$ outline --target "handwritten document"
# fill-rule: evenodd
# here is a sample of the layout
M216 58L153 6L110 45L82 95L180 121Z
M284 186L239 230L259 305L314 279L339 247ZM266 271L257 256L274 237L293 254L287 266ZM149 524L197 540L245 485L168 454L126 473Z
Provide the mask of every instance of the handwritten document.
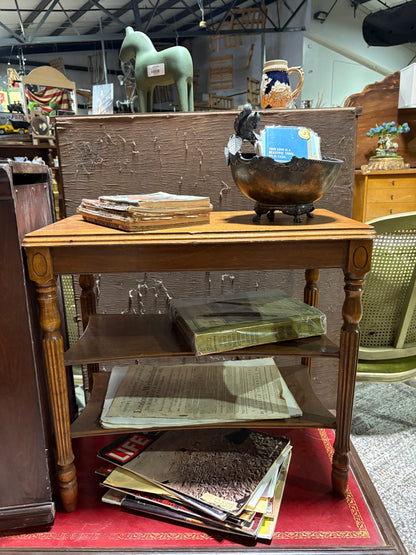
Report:
M101 425L106 428L124 427L145 429L160 426L180 426L196 424L271 419L282 419L299 416L302 412L282 377L277 366L272 358L238 361L216 361L211 363L176 365L132 365L128 367L116 367L112 370L101 419Z

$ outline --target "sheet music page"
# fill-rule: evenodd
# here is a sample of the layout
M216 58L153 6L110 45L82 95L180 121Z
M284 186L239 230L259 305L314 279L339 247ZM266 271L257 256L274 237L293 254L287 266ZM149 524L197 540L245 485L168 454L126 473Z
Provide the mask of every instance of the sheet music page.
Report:
M130 425L142 426L147 422L166 420L170 422L184 425L187 420L197 423L265 419L279 419L302 415L301 411L272 358L238 361L217 361L210 363L167 366L151 365L130 365L117 389L113 386L113 391L108 392L106 405L102 417L102 423L115 424L120 425L123 420ZM117 368L115 373L120 377L124 369Z

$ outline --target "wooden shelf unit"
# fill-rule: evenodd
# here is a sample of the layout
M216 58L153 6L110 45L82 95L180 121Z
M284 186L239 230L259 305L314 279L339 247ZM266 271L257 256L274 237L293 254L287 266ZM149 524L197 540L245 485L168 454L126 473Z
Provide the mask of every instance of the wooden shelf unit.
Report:
M65 364L85 362L95 363L106 360L152 356L185 356L193 354L175 335L167 318L146 317L140 324L134 316L95 315L92 273L164 272L305 269L304 301L317 306L319 269L339 268L344 275L343 323L340 334L339 348L324 337L227 352L225 356L245 355L249 356L280 355L301 356L306 364L315 356L330 356L339 358L336 418L326 409L313 393L308 365L294 366L283 370L284 377L304 411L301 419L267 422L267 426L293 426L334 427L336 434L332 467L332 482L335 495L345 495L348 486L351 416L359 343L360 300L365 276L370 269L372 244L375 234L372 227L323 209L317 209L313 219L307 219L301 224L295 224L289 219L253 224L253 212L211 212L211 223L179 228L154 230L143 233L128 233L85 222L80 216L72 216L27 235L24 241L30 278L36 283L40 310L39 321L44 334L43 349L49 388L49 401L55 429L57 454L57 477L64 509L74 511L77 501L77 489L65 377ZM90 324L78 343L65 354L59 330L59 316L55 301L56 274L80 274L82 315ZM95 435L104 432L97 424L105 392L105 377L97 374L91 399L83 413L72 425L72 435ZM248 425L255 427L261 423L251 421Z

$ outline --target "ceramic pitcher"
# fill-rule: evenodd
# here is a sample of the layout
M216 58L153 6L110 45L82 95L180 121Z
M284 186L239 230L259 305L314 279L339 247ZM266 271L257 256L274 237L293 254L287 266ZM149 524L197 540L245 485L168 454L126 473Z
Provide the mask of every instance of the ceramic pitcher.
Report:
M288 68L288 62L285 60L274 60L265 62L263 69L261 88L261 108L287 108L291 103L299 94L302 88L304 79L304 73L302 67L294 67ZM289 83L289 75L295 72L298 76L298 83L296 88L293 92Z

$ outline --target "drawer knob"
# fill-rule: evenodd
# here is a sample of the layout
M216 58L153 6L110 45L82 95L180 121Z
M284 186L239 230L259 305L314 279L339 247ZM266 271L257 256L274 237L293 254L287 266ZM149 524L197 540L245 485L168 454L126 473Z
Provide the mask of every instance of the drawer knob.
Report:
M391 200L393 200L394 199L394 195L391 195Z
M391 182L393 187L395 184L395 180L393 179Z
M393 212L393 209L392 208L389 210L390 214L394 213Z

